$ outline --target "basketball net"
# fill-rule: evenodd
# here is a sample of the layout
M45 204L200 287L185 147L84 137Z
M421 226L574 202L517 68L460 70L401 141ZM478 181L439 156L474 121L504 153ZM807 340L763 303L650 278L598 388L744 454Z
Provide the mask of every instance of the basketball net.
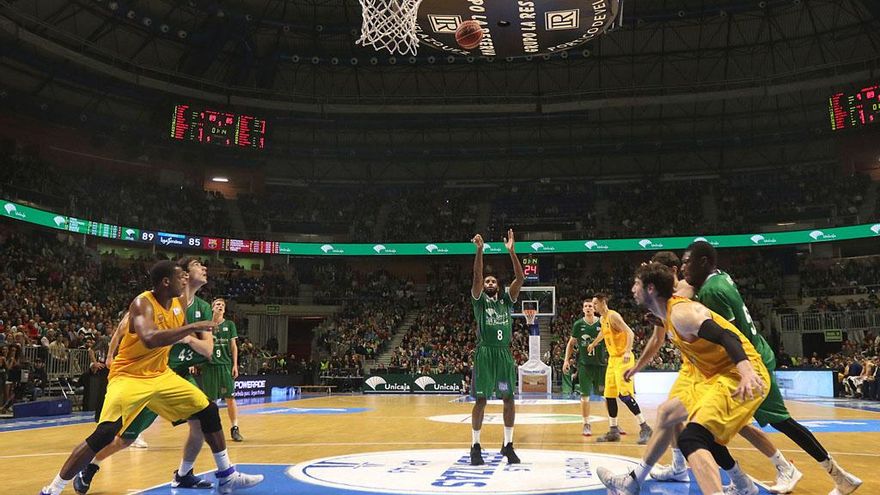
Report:
M365 46L371 46L378 51L383 49L392 54L408 55L416 55L419 42L417 35L417 18L418 8L422 0L359 0L362 7L362 31L361 36L355 43Z
M529 309L524 309L523 311L524 317L525 315L526 322L528 325L532 325L535 323L537 315L537 310Z

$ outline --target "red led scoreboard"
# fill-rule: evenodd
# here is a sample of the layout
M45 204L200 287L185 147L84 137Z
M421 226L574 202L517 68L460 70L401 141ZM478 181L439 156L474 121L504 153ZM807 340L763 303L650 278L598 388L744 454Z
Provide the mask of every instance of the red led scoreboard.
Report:
M832 96L829 101L829 110L832 127L834 131L850 128L858 128L880 122L880 85L873 85L862 89L854 94L838 93Z
M184 105L175 105L171 127L171 138L179 140L185 140L222 146L263 149L265 144L266 121L253 116Z

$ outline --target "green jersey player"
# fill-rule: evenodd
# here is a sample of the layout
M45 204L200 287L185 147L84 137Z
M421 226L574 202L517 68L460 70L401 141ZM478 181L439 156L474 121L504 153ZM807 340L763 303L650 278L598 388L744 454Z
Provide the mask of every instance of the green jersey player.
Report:
M689 246L682 257L682 271L687 282L697 290L695 298L711 310L719 314L735 325L752 343L770 373L770 393L753 416L763 426L768 424L787 436L820 463L836 484L835 493L843 495L851 493L861 485L861 480L842 469L810 431L792 418L787 409L774 375L776 363L774 354L763 336L758 333L750 314L732 278L726 273L717 268L717 253L712 245L704 241L696 241ZM776 493L790 493L803 474L781 455L781 453L762 430L749 425L739 433L775 463L777 470L777 482L769 491Z
M237 406L234 397L234 381L238 376L237 328L233 321L224 319L226 307L225 299L217 298L212 303L212 309L218 316L218 325L215 329L214 336L214 346L211 362L202 368L204 385L204 390L210 400L224 399L232 426L230 431L232 439L237 442L243 441L238 424Z
M572 351L577 350L577 370L579 387L581 394L581 401L583 421L583 436L592 436L589 420L590 416L590 395L599 392L600 386L604 386L607 357L604 343L591 350L587 349L600 333L601 325L600 320L596 315L592 299L583 300L582 307L584 316L576 320L573 325L571 334L566 347L563 373L569 372Z
M515 252L513 230L508 230L505 246L512 260L515 278L506 293L500 288L497 277L483 274L483 257L484 241L478 233L472 240L476 246L471 293L473 312L477 327L477 344L473 362L472 393L475 403L472 413L472 445L470 453L470 465L484 465L481 452L480 435L487 399L496 394L503 400L504 438L501 452L512 465L520 462L513 448L513 432L515 412L513 389L516 383L516 368L510 349L512 329L512 311L524 282L523 268Z

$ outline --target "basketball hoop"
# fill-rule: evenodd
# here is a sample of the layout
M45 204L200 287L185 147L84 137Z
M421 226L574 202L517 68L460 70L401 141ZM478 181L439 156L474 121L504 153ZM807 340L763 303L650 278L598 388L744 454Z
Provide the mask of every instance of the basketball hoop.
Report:
M408 55L416 55L419 42L416 23L418 10L422 0L359 0L362 7L362 35L355 43L365 46L371 46L377 50L386 50L392 54Z
M523 309L523 313L525 317L526 321L528 325L533 325L535 322L538 313L537 309Z

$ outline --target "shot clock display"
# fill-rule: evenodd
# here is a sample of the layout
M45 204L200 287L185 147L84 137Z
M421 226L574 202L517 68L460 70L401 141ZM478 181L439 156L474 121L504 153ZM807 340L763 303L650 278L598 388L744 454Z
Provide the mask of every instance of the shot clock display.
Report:
M265 148L266 121L257 117L200 107L192 107L188 105L175 105L173 113L171 127L171 138L179 140L184 140L222 146L261 149Z
M862 127L880 122L880 85L873 85L864 88L857 92L849 94L841 92L829 97L829 113L833 131Z
M537 257L533 256L525 256L522 260L524 276L526 282L538 282L540 278L539 275L539 263Z

